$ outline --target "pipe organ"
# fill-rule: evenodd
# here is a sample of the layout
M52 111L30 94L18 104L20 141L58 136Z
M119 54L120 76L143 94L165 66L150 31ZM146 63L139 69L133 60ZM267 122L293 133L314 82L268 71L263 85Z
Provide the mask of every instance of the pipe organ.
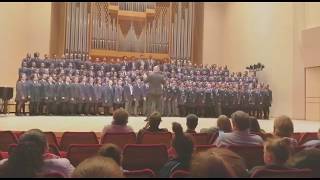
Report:
M64 52L68 54L74 54L83 59L88 58L89 55L93 57L115 57L132 56L139 57L140 55L151 56L155 58L168 58L186 60L191 60L192 55L194 14L194 3L190 2L88 2L84 3L74 2L68 2L66 5L65 30L65 44Z

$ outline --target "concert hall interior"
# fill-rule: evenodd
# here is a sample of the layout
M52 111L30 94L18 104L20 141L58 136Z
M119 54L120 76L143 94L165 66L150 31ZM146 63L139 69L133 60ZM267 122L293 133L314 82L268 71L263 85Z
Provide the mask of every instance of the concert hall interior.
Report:
M53 132L58 151L54 154L71 161L71 172L41 172L46 176L59 174L63 177L85 177L80 170L85 158L76 163L69 157L71 149L63 147L61 140L66 132L93 132L99 149L106 134L134 132L134 143L122 139L120 145L116 142L120 136L108 141L118 145L123 156L122 162L115 165L121 173L116 175L116 171L102 177L267 177L279 170L279 177L310 177L320 177L319 171L309 167L312 171L301 169L280 169L287 164L268 164L268 153L272 160L276 158L272 151L286 143L296 142L295 150L306 148L310 139L317 150L320 146L320 2L314 2L1 2L0 7L0 177L11 177L2 167L5 163L1 159L7 159L23 141L23 133L35 128L45 132ZM221 144L229 144L228 149L235 153L232 148L237 142L253 141L259 144L261 164L249 162L248 157L242 157L246 163L245 171L246 175L239 175L237 170L226 175L210 173L200 169L211 162L202 162L203 166L192 167L201 161L200 152L188 159L189 164L180 172L174 173L170 155L184 153L191 143L194 148L219 149ZM123 147L127 144L157 144L164 139L142 143L143 134L150 130L152 122L158 124L154 131L171 135L165 147L169 149L165 162L144 165L137 163L133 168L124 155ZM205 134L205 142L197 142L196 134ZM261 166L270 171L264 174L254 168ZM223 130L221 122L230 124L230 131ZM195 128L190 129L188 122L196 119ZM290 131L289 135L279 135L280 128L284 131ZM252 131L253 123L257 123L258 133ZM34 172L28 175L21 171L21 177L35 176ZM16 140L9 143L4 137L9 136ZM122 119L126 125L116 124L118 119ZM241 133L247 133L246 139L241 139ZM294 152L286 163L291 164L291 157L296 156ZM48 152L53 152L50 142ZM188 138L192 133L192 143ZM248 126L244 131L241 126ZM268 167L278 165L275 169ZM227 159L222 162L228 164Z

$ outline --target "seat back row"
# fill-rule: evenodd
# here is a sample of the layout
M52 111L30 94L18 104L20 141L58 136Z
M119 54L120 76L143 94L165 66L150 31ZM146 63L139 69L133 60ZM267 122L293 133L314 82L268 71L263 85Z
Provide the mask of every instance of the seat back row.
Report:
M138 142L137 138L136 133L132 132L133 133L106 133L101 139L100 144L112 143L118 145L122 150L125 144L165 144L168 149L171 145L172 133L168 132L160 133L153 133L147 132L142 134L141 140ZM70 144L99 144L98 138L95 132L64 132L59 143L56 136L54 132L44 132L47 137L48 144L52 146L56 146L59 150L63 151L67 151ZM18 140L16 139L23 134L23 132L16 134L10 131L0 131L0 151L8 151L9 144L16 144ZM206 133L191 134L194 138L195 145L204 145L209 144L210 135Z

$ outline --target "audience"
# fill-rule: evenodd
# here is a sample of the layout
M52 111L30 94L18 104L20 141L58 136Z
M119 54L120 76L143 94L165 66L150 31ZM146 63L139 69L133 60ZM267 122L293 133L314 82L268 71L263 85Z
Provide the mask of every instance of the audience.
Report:
M270 139L264 143L264 161L265 165L263 166L258 166L253 168L250 172L250 174L251 174L258 170L264 169L279 170L283 170L290 169L286 164L290 157L293 150L291 146L290 145L290 141L286 138L278 138L274 139Z
M306 168L311 169L312 169L314 178L320 178L320 163L319 165L320 159L320 149L314 148L310 148L312 149L306 149L294 154L288 164L290 167L302 169Z
M249 129L250 133L254 133L263 134L266 132L262 129L261 129L258 121L256 117L252 116L250 116L249 119Z
M260 136L252 134L249 133L249 115L246 113L242 111L236 111L236 112L232 114L232 121L233 131L230 133L219 133L218 137L214 143L217 147L233 145L261 145L263 144L263 140Z
M121 166L122 158L121 150L117 145L109 143L110 144L105 144L99 149L98 154L99 155L105 157L111 158L112 159L120 166Z
M194 150L194 139L189 133L196 133L195 130L198 124L198 117L194 114L189 114L186 118L187 129L184 133L182 125L176 122L172 123L172 130L174 134L169 151L169 156L173 154L172 158L163 166L157 174L161 177L169 177L174 171L179 170L189 171L191 177L221 178L234 177L247 177L257 171L265 169L276 170L281 170L309 168L313 170L313 177L320 177L319 165L320 159L320 149L314 148L320 145L320 128L318 132L318 139L309 141L302 145L307 148L299 152L294 154L294 147L298 144L296 140L292 138L294 129L292 120L286 116L277 117L274 121L273 137L263 142L262 138L256 134L264 134L256 118L242 111L237 111L231 115L231 122L227 116L221 115L217 121L217 128L202 129L200 132L218 133L218 137L214 143L218 148L213 148L206 151L198 153L193 156ZM101 147L98 152L98 156L89 158L80 163L75 169L67 159L48 153L48 143L45 135L40 129L33 129L26 132L20 136L17 146L9 151L9 158L0 161L0 178L23 177L45 177L47 174L56 173L63 175L63 177L90 178L124 177L122 167L122 154L121 150L117 145L111 144L106 144ZM264 145L264 166L258 166L253 168L248 172L244 160L237 154L223 147L232 145ZM128 121L128 114L124 109L120 108L114 112L112 124L104 127L102 136L106 133L133 132L133 129L127 125ZM155 112L148 117L146 126L138 132L138 143L143 133L147 132L160 133L169 131L164 128L159 128L161 121L161 113Z
M12 151L8 159L4 159L0 161L0 177L5 177L9 178L18 177L30 178L35 177L42 177L49 173L58 172L65 177L70 177L74 169L68 159L62 158L45 158L45 154L48 148L48 145L46 137L40 130L30 130L21 135L21 136L16 147Z
M205 128L203 128L199 131L202 133L209 133L211 134L217 132L221 132L228 133L232 131L232 128L230 120L227 116L223 115L220 115L217 120L217 127Z
M107 133L125 133L134 132L132 128L129 126L127 126L128 120L128 116L129 116L128 112L123 109L124 108L120 108L115 111L114 110L113 116L113 120L112 124L104 127L101 137L102 137Z
M172 122L172 130L175 134L175 135L172 141L172 147L176 153L176 157L168 161L162 168L159 173L160 177L170 177L171 174L176 170L189 170L190 163L192 156L192 155L194 148L194 144L191 135L185 134L183 133L183 129L181 125L178 123L174 122L173 124Z
M221 148L213 148L203 152L201 152L195 155L191 163L190 173L191 177L196 178L196 177L203 178L218 178L243 177L247 177L246 166L244 160L238 155L231 151L227 149Z
M294 128L292 120L287 116L283 115L278 117L274 120L274 122L273 135L277 138L288 138L290 141L291 145L295 147L296 145L297 147L298 143L296 139L292 138L292 136L294 132Z
M198 116L194 114L189 114L186 119L187 120L186 122L187 128L186 133L196 133L196 131L195 130L198 124Z
M142 134L146 132L159 133L163 132L167 132L169 131L165 128L159 128L160 124L162 120L161 119L161 114L159 112L155 112L151 114L145 121L147 121L147 122L144 128L140 130L139 131L137 135L138 141L139 142L141 142Z
M72 175L73 178L120 178L124 177L122 172L119 166L113 159L101 156L96 156L87 159L82 162L77 166Z
M303 146L307 148L309 148L320 147L320 129L319 127L318 134L318 139L308 141L301 146Z

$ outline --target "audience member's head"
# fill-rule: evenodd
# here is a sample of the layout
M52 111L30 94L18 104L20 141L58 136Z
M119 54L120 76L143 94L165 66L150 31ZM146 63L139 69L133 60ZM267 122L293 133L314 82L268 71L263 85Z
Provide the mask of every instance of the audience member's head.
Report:
M191 136L187 134L184 134L182 126L178 123L177 122L173 122L172 125L172 130L175 134L175 135L172 141L172 146L175 150L177 154L179 160L183 161L188 163L191 159L194 148L194 146L193 141Z
M292 158L290 159L288 163L291 167L298 168L305 168L312 169L313 171L313 177L316 178L316 177L319 178L320 176L319 166L320 158L320 149L316 148L311 148L313 149L306 149L294 154Z
M233 128L234 130L245 131L249 129L249 115L246 113L242 111L237 111L233 113L231 117L232 117L232 122Z
M161 114L159 112L155 112L153 113L149 116L148 121L150 129L154 130L159 129L159 126L161 122Z
M119 166L113 159L101 156L96 156L87 159L82 162L77 166L72 175L73 178L119 178L123 177L123 173Z
M21 136L16 147L10 153L8 160L4 163L0 169L0 173L2 177L37 177L37 173L41 168L44 162L43 158L43 154L47 151L47 140L45 135L41 131L37 129L33 129L26 132Z
M227 167L232 175L232 176L241 177L245 177L248 175L246 169L247 169L246 164L243 158L237 154L230 150L223 148L212 148L210 151L214 152L220 156L223 160L227 166Z
M256 117L252 116L250 116L249 119L249 123L250 127L249 128L250 132L255 132L253 133L257 132L261 132L261 129L258 121Z
M231 177L244 177L247 175L245 162L243 160L240 156L229 150L224 148L213 148L203 152L201 152L196 155L195 156L192 161L191 166L191 177L208 177L206 178L215 177L220 177L224 178Z
M278 137L291 137L294 131L294 128L292 120L287 116L283 116L285 115L277 117L274 121L274 135Z
M128 122L128 117L129 115L127 111L126 111L122 108L118 109L113 113L113 120L112 124L117 125L121 125L125 126Z
M276 138L272 139L269 139L265 142L264 147L264 161L266 165L273 164L282 165L286 163L290 157L293 150L291 147L289 139L285 138Z
M228 117L224 115L220 115L217 120L217 126L219 130L228 133L226 132L231 132L232 130L231 122L230 121Z
M117 145L113 144L106 144L104 145L99 149L98 154L104 157L107 157L113 159L120 167L121 165L122 158L121 155L121 150Z
M201 152L195 156L193 160L192 161L191 167L190 174L192 178L225 178L232 177L229 172L225 164L221 158L222 157L220 157L214 153L212 153L207 151L205 152Z
M187 122L186 123L188 130L195 130L198 124L198 116L194 114L189 114L186 118Z

